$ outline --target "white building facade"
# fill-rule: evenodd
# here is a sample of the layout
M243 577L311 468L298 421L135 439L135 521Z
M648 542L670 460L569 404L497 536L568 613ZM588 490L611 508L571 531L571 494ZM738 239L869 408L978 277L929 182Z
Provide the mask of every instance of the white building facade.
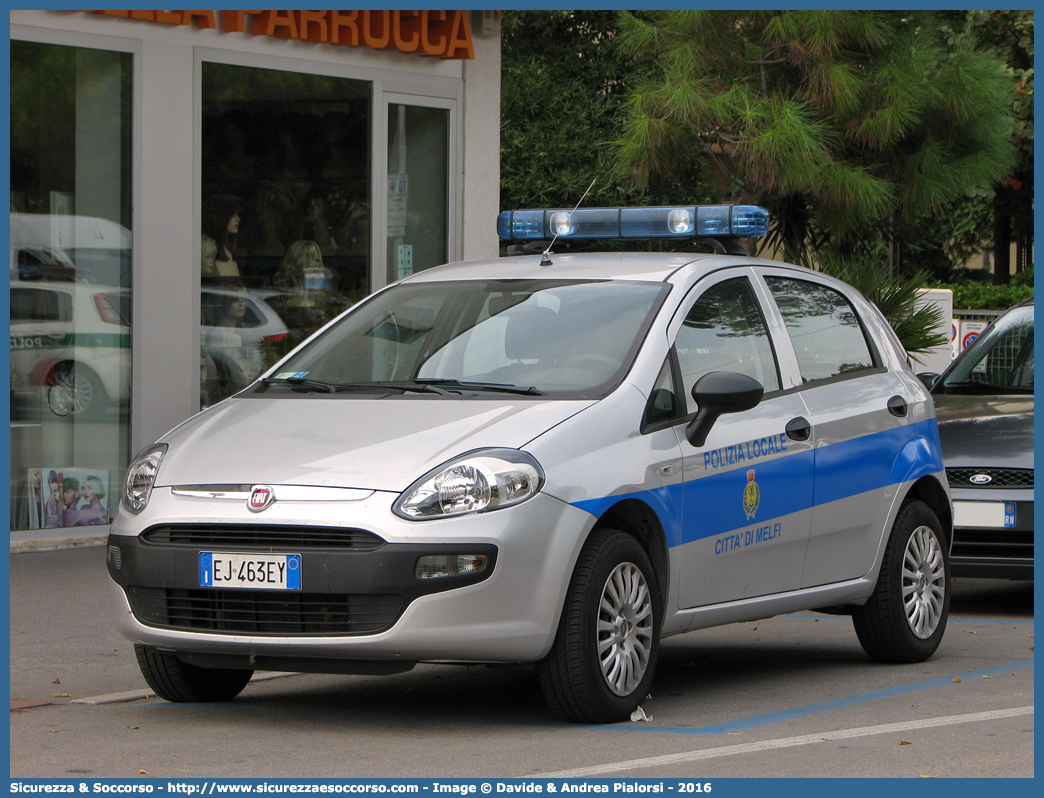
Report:
M355 301L406 274L452 260L496 256L499 187L500 38L497 11L258 11L11 11L11 540L102 535L115 510L127 458L200 409L232 394L302 338Z

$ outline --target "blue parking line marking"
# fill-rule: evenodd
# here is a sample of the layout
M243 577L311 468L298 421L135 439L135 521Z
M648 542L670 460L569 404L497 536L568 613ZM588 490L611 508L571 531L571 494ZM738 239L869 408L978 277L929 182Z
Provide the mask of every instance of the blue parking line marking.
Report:
M962 678L983 677L1018 669L1033 668L1034 660L1030 659L988 669L936 678L819 703L768 714L754 716L711 726L694 728L608 724L597 727L609 730L634 732L697 735L711 735L734 731L741 731L830 710L854 705L952 683L958 676Z
M1033 626L1035 620L994 620L967 618L960 619L949 617L946 624L955 624L959 623L968 624L972 623L979 624L995 625L1018 626L1022 625ZM826 614L820 615L786 614L773 617L778 618L787 618L813 620L824 620L833 619L843 621L851 620L850 616Z

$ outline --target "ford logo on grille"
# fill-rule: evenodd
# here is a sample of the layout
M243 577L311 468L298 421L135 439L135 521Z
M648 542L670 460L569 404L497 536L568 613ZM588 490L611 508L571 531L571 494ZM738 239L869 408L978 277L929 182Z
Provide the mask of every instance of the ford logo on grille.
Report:
M969 477L969 481L974 484L979 485L984 485L989 483L993 481L992 475L984 474L976 474Z
M250 495L247 505L248 509L253 512L259 512L264 510L274 502L275 498L274 490L268 486L254 486Z

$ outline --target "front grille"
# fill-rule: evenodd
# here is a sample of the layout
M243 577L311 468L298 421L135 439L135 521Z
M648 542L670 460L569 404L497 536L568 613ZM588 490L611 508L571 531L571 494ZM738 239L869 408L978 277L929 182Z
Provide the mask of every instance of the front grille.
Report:
M139 535L142 541L151 545L185 545L202 547L264 549L272 550L281 549L347 549L357 551L373 551L386 543L382 538L363 530L335 527L224 524L218 525L199 524L195 525L164 525L152 527Z
M1032 489L1034 485L1034 469L992 468L947 468L946 472L948 481L951 488L1025 488ZM985 475L991 477L990 481L984 484L977 484L970 479L977 475Z
M339 594L315 594L278 591L144 588L131 586L127 592L135 616L145 624L186 630L236 634L277 635L332 635L373 634L390 627L398 616L402 602L399 595Z
M1034 553L1033 532L1007 529L996 529L984 530L955 528L953 543L951 549L951 557L974 558L1000 558L1033 559Z

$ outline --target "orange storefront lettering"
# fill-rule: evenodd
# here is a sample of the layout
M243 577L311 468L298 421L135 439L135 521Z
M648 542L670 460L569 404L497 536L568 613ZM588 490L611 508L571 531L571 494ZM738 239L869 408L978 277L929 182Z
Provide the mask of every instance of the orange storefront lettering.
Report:
M330 10L223 10L223 31L296 39L304 41L346 46L362 46L451 59L475 59L468 12L463 10L366 10L360 11ZM216 12L204 10L93 10L88 13L166 24L208 29L217 28ZM252 19L250 24L246 23L248 14Z

